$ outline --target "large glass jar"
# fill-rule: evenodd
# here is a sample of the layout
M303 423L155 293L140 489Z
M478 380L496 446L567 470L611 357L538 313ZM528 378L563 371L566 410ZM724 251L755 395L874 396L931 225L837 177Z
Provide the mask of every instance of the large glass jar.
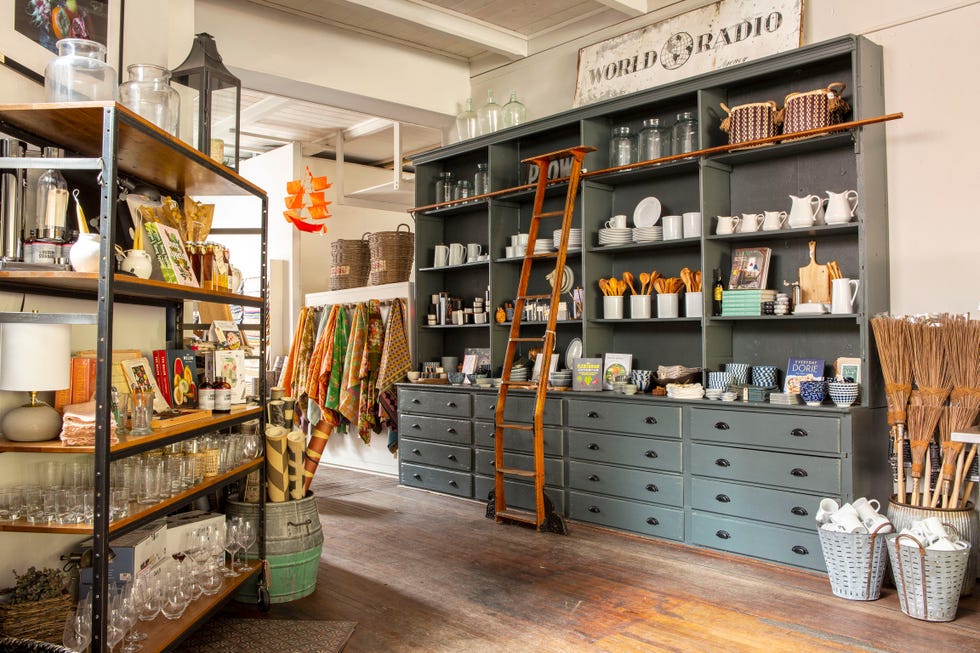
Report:
M132 64L127 68L130 79L119 86L119 102L125 106L172 135L177 136L180 98L178 93L169 83L171 72L164 67L150 64Z
M512 91L509 100L502 108L502 127L512 127L526 122L526 108L518 99L516 91Z
M661 125L661 121L657 118L651 118L643 121L643 127L638 136L638 160L645 161L657 159L671 155L671 138L668 129Z
M42 173L37 182L36 195L35 234L41 238L59 241L63 240L65 235L69 197L68 185L63 175L55 167ZM43 153L46 158L60 158L64 155L60 148L46 147Z
M610 143L610 167L616 167L630 164L636 162L636 145L628 126L613 127Z
M459 140L465 140L476 137L479 133L477 113L473 109L472 98L467 98L465 105L464 110L457 115L456 121Z
M477 166L477 170L474 176L473 188L474 190L474 195L481 195L489 192L489 178L488 163L479 163Z
M452 172L442 172L438 174L435 184L435 202L436 204L454 200L455 184Z
M488 101L478 112L480 135L490 134L496 131L502 127L502 111L500 105L495 103L492 90L488 90Z
M57 42L58 56L49 62L45 70L45 85L46 97L49 102L104 101L114 101L117 96L117 78L116 71L106 63L106 47L99 43L84 39L62 39Z
M684 112L677 115L677 121L672 129L672 148L673 154L679 154L696 150L698 149L698 124L693 112Z

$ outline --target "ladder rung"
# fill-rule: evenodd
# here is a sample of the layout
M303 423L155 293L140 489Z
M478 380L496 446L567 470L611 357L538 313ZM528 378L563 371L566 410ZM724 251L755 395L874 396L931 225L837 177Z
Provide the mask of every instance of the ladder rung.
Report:
M564 216L564 211L560 210L559 211L541 212L543 213L536 214L532 216L532 219L536 218L540 219L541 218Z
M520 337L516 338L510 338L508 342L543 342L545 338L541 337Z
M535 476L536 472L532 470L528 470L517 468L502 467L497 470L498 473L513 476L518 476L528 478L532 478Z
M527 431L533 431L534 429L533 425L506 423L505 423L495 425L502 428L514 430Z
M516 510L508 507L506 510L500 510L495 513L496 519L504 519L538 526L538 521L536 513L520 510Z
M520 296L515 299L519 300L523 300L546 299L550 299L552 294L536 294L534 295L530 295Z
M525 258L538 259L553 259L558 257L559 252L552 252L536 253L530 254Z
M537 388L537 382L521 381L515 381L505 380L501 382L501 385L522 388Z

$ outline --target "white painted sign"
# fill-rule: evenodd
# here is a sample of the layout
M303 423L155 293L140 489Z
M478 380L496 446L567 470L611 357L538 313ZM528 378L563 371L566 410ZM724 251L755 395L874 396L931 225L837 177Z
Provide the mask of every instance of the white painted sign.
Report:
M659 85L796 48L801 44L802 0L720 0L713 4L581 49L579 55L576 91L574 101L576 107L654 87Z

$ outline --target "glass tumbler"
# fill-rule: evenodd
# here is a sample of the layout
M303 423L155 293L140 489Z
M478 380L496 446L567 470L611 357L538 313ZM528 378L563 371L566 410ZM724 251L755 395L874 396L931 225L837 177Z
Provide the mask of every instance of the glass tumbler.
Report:
M131 396L131 423L130 434L137 435L147 435L152 433L151 425L153 412L154 394L152 390L141 389L135 386L133 386Z

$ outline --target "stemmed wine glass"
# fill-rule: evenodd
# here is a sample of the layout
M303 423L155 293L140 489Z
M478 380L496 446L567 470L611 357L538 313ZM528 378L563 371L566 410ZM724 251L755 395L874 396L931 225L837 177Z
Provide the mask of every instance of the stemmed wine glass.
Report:
M69 611L65 623L63 634L63 643L65 647L79 653L85 650L91 642L91 614L86 616L83 612L83 608L80 604L77 609Z
M246 459L251 460L258 458L261 450L261 439L258 433L248 433L244 435L243 450L243 454Z
M230 563L223 572L226 577L236 577L241 574L234 569L234 561L235 553L239 546L239 539L240 533L237 522L232 519L225 522L225 534L223 546L224 550L231 556Z
M256 538L256 530L255 525L250 521L244 519L239 521L239 540L243 553L241 557L242 559L236 567L239 571L246 571L249 565L244 561L250 548L255 544Z
M139 577L134 587L134 591L137 604L137 614L139 621L153 621L161 611L162 595L162 589L159 578ZM137 633L141 640L146 638L146 633Z
M110 653L115 653L116 648L123 639L125 635L126 625L124 616L117 608L111 607L108 621L106 625L106 640Z
M123 635L122 640L123 646L121 650L124 653L134 653L143 647L127 635L134 626L137 620L136 607L131 591L132 587L126 584L111 598L113 618L122 630Z

